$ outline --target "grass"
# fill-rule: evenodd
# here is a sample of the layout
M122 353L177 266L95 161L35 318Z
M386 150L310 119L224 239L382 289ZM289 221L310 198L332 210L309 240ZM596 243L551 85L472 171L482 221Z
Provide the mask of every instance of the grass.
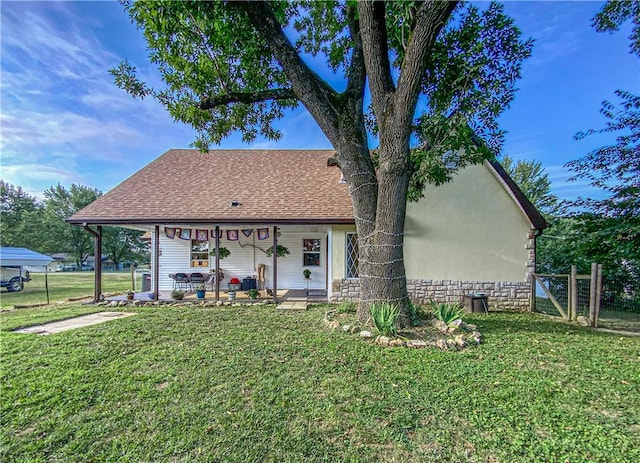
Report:
M94 272L53 272L48 274L49 293L51 302L61 301L84 296L92 296L94 289ZM42 303L46 303L45 273L31 273L31 281L25 283L23 291L17 292L8 292L3 288L0 298L0 308L8 308L17 305L26 305ZM102 272L102 285L103 293L126 291L131 288L131 274L127 272ZM141 279L140 275L136 284L140 289Z
M0 460L18 462L213 462L337 462L423 462L427 461L514 462L625 462L640 461L640 338L612 336L532 314L469 314L464 320L479 325L486 342L463 353L378 347L341 331L326 331L321 321L326 307L317 307L301 313L278 313L270 306L176 307L139 307L136 316L48 336L10 334L11 329L38 321L63 318L91 307L66 306L49 309L23 309L0 314L2 350Z

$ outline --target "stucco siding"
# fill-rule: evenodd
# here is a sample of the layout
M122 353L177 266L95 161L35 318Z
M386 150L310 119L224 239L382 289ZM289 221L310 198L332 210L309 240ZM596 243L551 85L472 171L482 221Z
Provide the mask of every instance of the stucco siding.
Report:
M340 279L345 278L346 270L345 258L346 248L346 233L351 232L355 233L356 230L355 225L334 225L332 229L331 270L333 279Z
M405 242L404 253L407 278L411 280L498 281L526 281L529 252L527 246L531 225L523 212L486 164L467 167L460 171L452 182L438 187L427 187L424 198L417 203L408 203L405 230Z

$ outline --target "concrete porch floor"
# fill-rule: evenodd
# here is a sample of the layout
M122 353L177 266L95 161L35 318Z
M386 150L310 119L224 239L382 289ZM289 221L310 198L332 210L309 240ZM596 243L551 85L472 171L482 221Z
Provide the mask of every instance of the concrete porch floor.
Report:
M303 301L313 303L328 303L326 291L309 291L309 295L305 289L299 290L280 289L277 293L277 299L279 303L288 302ZM273 301L272 296L267 296L265 291L260 291L260 295L256 300L252 300L246 295L244 291L236 291L235 301L239 302L262 301ZM136 292L134 295L134 300L147 301L151 301L153 296L153 292ZM172 290L159 290L159 301L174 301L171 296ZM185 291L184 300L189 302L202 301L196 298L196 293L191 291ZM106 298L107 301L124 301L128 299L125 293L121 295L111 296ZM215 291L207 290L205 294L205 302L215 301ZM228 295L228 291L219 290L219 297L221 301L229 301Z

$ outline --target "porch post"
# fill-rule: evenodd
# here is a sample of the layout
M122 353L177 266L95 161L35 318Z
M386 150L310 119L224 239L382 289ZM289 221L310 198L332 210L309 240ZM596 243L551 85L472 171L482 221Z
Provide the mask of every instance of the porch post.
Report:
M219 289L220 285L219 276L220 273L219 268L219 249L220 233L220 229L218 225L216 225L215 230L215 279L214 277L215 285L215 299L217 303L220 300L219 295Z
M274 303L277 303L277 235L278 227L274 225L273 230L273 299Z
M102 226L97 226L97 231L95 231L89 227L86 223L83 223L84 230L90 233L94 238L94 302L98 302L100 300L101 292L101 262L102 240Z
M153 273L154 271L154 279L155 283L154 288L154 301L159 301L159 266L160 248L159 244L160 228L157 224L154 231L154 254L155 256Z
M102 226L98 225L96 228L97 234L95 238L94 251L94 270L95 286L96 290L94 296L95 301L99 301L102 294L101 284L102 276Z

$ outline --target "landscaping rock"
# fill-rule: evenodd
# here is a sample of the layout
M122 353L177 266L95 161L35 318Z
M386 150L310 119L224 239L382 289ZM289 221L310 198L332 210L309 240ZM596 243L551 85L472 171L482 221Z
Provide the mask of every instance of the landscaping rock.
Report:
M327 327L333 330L339 327L339 322L336 320L326 320L325 318L325 322L327 326Z
M376 339L376 343L377 343L383 346L389 346L390 342L390 338L386 336L378 336Z
M351 327L350 332L352 334L354 334L360 331L361 329L361 327L357 325L355 325Z
M450 332L452 332L461 328L463 323L463 320L461 319L457 319L449 323L448 327Z
M436 347L442 350L448 350L448 346L445 340L443 339L438 339L436 342Z
M458 346L462 348L466 346L467 344L463 334L461 334L454 337L454 341L456 344Z
M117 307L118 305L118 301L112 301L107 305L110 307Z
M470 331L477 331L477 326L472 324L463 323L463 328L464 328Z
M410 341L409 341L407 345L410 347L415 348L423 348L427 347L427 343L424 341L415 339Z
M351 328L351 325L346 324L348 325L342 325L342 330L345 332L349 332Z
M443 321L436 319L435 318L435 322L433 322L434 327L439 331L443 333L447 333L449 329L449 328Z
M405 342L399 339L394 339L389 342L389 346L392 347L403 347L405 346Z
M361 330L359 334L361 338L365 339L369 339L372 337L372 333L371 332L366 330Z

